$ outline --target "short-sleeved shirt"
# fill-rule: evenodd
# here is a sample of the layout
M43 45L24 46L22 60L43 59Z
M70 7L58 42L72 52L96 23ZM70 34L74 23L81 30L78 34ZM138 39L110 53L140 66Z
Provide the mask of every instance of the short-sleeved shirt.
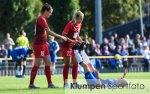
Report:
M13 60L17 61L15 60L20 60L20 59L25 57L27 53L28 49L29 48L24 47L20 47L22 46L14 48L11 52L11 55L13 59Z
M29 45L29 43L27 37L21 36L17 38L16 42L17 42L19 46L28 47Z
M39 16L36 23L35 32L34 45L37 45L46 44L47 40L46 30L44 30L48 28L48 25L45 18L43 16Z
M48 41L49 49L50 55L56 55L54 53L57 48L59 48L58 42L56 41Z
M80 32L81 26L81 24L76 24L72 21L70 21L65 27L63 31L64 35L65 33L67 37L73 40L77 40L78 37ZM62 44L62 48L72 48L72 47L74 44L70 42L66 41L63 41Z

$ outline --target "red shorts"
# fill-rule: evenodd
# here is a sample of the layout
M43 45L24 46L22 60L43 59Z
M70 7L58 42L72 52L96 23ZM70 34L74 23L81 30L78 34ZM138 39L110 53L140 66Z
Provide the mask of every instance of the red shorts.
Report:
M71 57L75 56L74 51L73 52L72 48L63 48L61 49L62 53L62 57L67 57L70 56L68 57L72 56Z
M40 45L35 45L33 46L35 58L42 58L46 56L50 55L49 52L48 45L47 44L44 44Z

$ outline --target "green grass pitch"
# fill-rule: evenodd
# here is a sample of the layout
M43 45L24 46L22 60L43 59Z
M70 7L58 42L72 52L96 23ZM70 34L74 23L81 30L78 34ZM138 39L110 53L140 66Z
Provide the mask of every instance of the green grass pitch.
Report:
M36 85L42 87L39 89L34 90L28 89L29 77L28 75L26 78L16 78L13 76L0 77L0 94L68 94L64 88L63 90L63 80L62 75L55 75L51 78L53 78L53 83L61 88L55 89L48 89L47 87L47 83L46 78L43 74L42 76L37 75L35 82ZM96 90L96 92L95 93L91 93L94 91L88 91L87 93L84 91L79 90L69 91L72 94L106 94L150 94L150 73L128 73L126 77L129 81L136 84L137 83L143 84L146 87L143 89L124 89L106 89ZM102 73L100 74L101 78L120 78L122 75L122 73ZM82 79L84 78L83 74L81 74L77 77L80 79ZM69 75L69 78L71 78L71 75ZM99 93L96 93L97 92Z

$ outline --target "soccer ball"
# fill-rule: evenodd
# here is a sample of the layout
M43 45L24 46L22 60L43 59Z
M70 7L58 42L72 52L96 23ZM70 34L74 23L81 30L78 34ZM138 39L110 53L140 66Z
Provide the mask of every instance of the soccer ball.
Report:
M122 59L121 55L117 54L114 56L115 61L116 60L121 60Z

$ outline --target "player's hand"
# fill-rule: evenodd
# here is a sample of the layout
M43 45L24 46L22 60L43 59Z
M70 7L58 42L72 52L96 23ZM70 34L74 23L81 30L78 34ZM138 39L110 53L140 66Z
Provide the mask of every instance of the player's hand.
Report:
M80 41L76 40L74 40L73 43L76 44L80 44Z
M61 36L61 38L65 41L67 41L67 37Z

